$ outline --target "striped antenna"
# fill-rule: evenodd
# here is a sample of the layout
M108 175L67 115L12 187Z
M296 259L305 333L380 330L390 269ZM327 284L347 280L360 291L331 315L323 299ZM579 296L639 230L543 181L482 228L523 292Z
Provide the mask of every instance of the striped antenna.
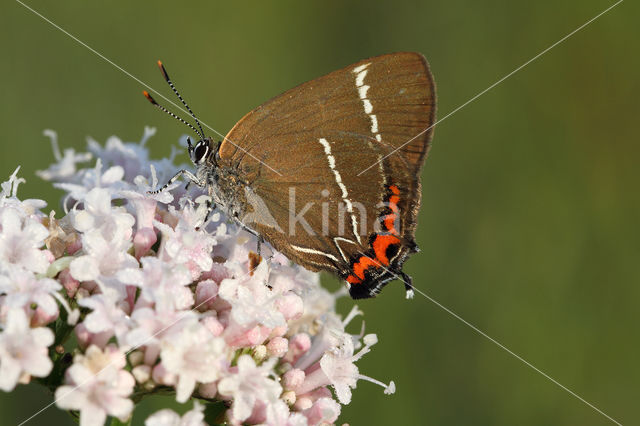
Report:
M194 126L175 114L156 102L154 98L145 90L143 94L147 99L152 104L161 110L184 124L193 130L197 134L199 135L201 139L204 139L204 135L197 130Z
M168 75L164 66L162 62L158 59L157 63L165 79L171 88L190 114L194 119L197 125L200 130L200 134L203 140L204 138L204 132L201 125L199 121L186 102L181 96L177 90L175 86Z

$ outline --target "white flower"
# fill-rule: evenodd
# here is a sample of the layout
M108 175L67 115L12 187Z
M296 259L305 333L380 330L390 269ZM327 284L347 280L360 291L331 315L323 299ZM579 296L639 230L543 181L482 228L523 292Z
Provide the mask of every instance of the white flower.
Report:
M36 199L29 199L21 201L17 197L17 190L19 185L25 182L25 179L16 177L20 167L17 167L8 180L0 184L0 208L5 207L12 207L28 215L34 215L41 216L39 209L46 207L46 202Z
M89 161L92 156L88 153L82 153L76 154L74 148L66 148L64 151L64 157L61 153L58 144L57 132L47 129L43 132L45 136L50 138L55 159L59 162L54 164L53 164L46 170L37 171L36 173L41 179L52 181L66 181L74 178L76 174L76 164Z
M44 245L44 241L49 234L47 228L38 221L30 217L25 217L16 209L10 207L6 208L0 208L0 270L7 268L7 265L14 265L38 273L43 273L47 270L49 263L46 253L39 249Z
M148 169L148 150L144 148L144 144L148 138L155 133L155 129L149 128L145 128L145 135L141 144L125 143L119 138L115 136L108 137L104 148L96 141L90 138L88 142L88 148L96 157L101 158L104 163L109 166L119 166L123 171L123 176L125 181L131 182L134 178Z
M173 333L180 333L183 328L187 324L191 324L197 320L197 314L191 310L159 313L152 309L147 307L138 307L132 312L130 330L125 338L125 343L133 347L145 347L144 362L153 365L160 352L160 344L163 339Z
M304 414L308 420L309 424L316 425L323 424L321 425L329 424L333 424L337 419L341 411L340 405L332 399L324 397L316 400L310 408L304 410Z
M344 331L344 324L334 312L326 312L321 318L322 328L316 334L308 351L296 361L295 367L301 369L306 369L321 358L326 352L338 346L343 338L348 336Z
M132 231L131 229L135 221L134 217L127 213L123 208L111 206L111 194L107 189L101 188L92 188L86 195L83 200L84 204L83 210L74 211L74 227L81 232L94 232L99 230L106 241L129 239Z
M193 305L194 300L193 293L186 286L192 282L190 271L183 265L173 265L162 261L155 257L143 257L140 261L142 265L142 269L126 269L119 275L121 281L140 287L140 297L144 300L150 303L154 303L157 311L161 312L186 309Z
M77 355L72 366L68 368L65 374L67 384L58 388L55 393L56 403L60 408L80 411L80 426L102 426L105 422L107 415L115 416L122 421L126 421L133 409L133 403L128 397L132 393L135 383L133 376L123 369L126 364L124 353L114 346L107 346L104 351L92 344L83 355Z
M21 166L18 166L14 171L10 177L8 181L3 182L0 186L1 190L0 195L0 206L10 205L8 201L12 199L19 203L19 200L17 200L17 189L20 184L25 182L25 178L18 178L17 174Z
M267 406L276 402L282 392L282 388L279 383L269 377L272 373L272 368L276 359L269 360L258 367L252 357L248 355L242 355L238 358L237 365L237 372L227 375L219 382L218 387L219 393L225 396L233 397L233 417L240 422L248 418L251 414L256 403L259 401Z
M154 221L155 226L163 233L162 243L159 252L158 257L166 262L171 262L174 264L183 264L187 266L191 272L192 278L197 279L201 273L211 269L213 262L211 255L212 248L216 242L215 238L211 235L202 231L196 230L197 224L191 221L194 215L192 212L193 208L186 204L184 209L178 212L170 206L169 211L178 217L178 222L174 228L164 223L158 221Z
M186 412L182 417L175 412L169 409L164 409L157 412L152 415L145 420L145 426L206 426L204 419L204 406L196 401L192 410Z
M197 322L192 322L178 332L172 334L162 341L161 348L161 360L167 371L178 376L178 382L176 388L176 401L184 403L190 397L197 383L208 383L218 379L226 367L226 354L227 346L222 338L214 337L204 326Z
M269 426L307 426L308 424L307 418L302 413L291 413L286 403L281 400L279 400L268 406L266 412L266 424Z
M123 181L124 170L120 166L116 166L109 168L103 173L102 169L104 165L99 157L94 168L81 170L77 178L72 181L76 183L63 182L54 184L55 187L65 190L68 194L65 198L65 208L68 200L82 201L93 188L105 188L109 193L111 198L118 198L119 191L128 188L132 185Z
M349 404L351 399L351 388L355 388L359 373L357 366L354 364L353 353L353 344L351 338L347 336L342 343L342 347L333 351L327 352L322 358L320 362L321 370L328 378L335 391L339 401L343 404Z
M320 285L317 274L312 275L306 270L306 282L304 289L300 294L303 301L303 315L299 318L294 320L289 323L290 333L293 334L300 332L312 332L315 334L319 318L323 318L329 312L335 312L336 300L340 294L332 294ZM314 285L309 285L309 283L314 283Z
M92 310L85 318L83 323L88 331L95 334L106 332L110 335L115 335L120 343L129 328L129 319L122 307L117 304L118 299L116 291L111 290L104 293L96 294L82 299L78 302L80 306L86 307Z
M349 404L352 396L351 388L355 388L358 379L366 380L379 385L384 388L384 394L391 394L395 392L395 385L393 381L388 385L367 376L360 374L355 362L370 351L370 347L377 343L377 338L373 333L363 338L365 345L358 353L354 354L354 341L351 335L344 333L339 336L340 341L335 347L325 353L320 360L320 369L314 369L306 375L304 383L297 389L298 393L303 394L325 385L331 385L334 389L339 402L343 404Z
M15 268L11 268L6 275L0 275L0 294L7 295L3 302L8 308L28 308L31 304L35 304L48 316L55 317L58 313L58 307L55 298L61 296L56 293L63 287L56 281L48 278L43 278L39 279L31 272Z
M131 242L126 239L110 241L105 240L103 234L97 230L92 230L82 235L83 251L88 254L79 257L73 260L70 265L70 270L72 277L80 281L96 281L103 286L117 290L123 299L125 295L124 284L119 278L118 274L122 269L138 267L138 261L126 251L131 247Z
M169 204L174 200L174 196L170 191L180 185L176 181L165 189L165 190L155 194L150 194L149 191L152 191L158 188L159 184L156 169L152 163L149 167L151 180L150 183L146 176L138 175L133 181L137 188L137 191L123 191L122 194L135 201L141 198L152 201L156 201L165 204Z
M12 309L8 311L6 323L0 335L0 389L7 391L12 391L23 373L38 377L46 377L54 365L48 356L48 348L54 341L54 334L50 329L42 327L34 328L29 328L29 319L23 309Z
M268 267L266 262L261 262L253 273L253 277L246 274L239 279L226 279L221 282L219 290L219 296L231 304L232 308L231 313L232 318L240 325L246 326L256 324L261 324L271 328L286 325L285 319L283 315L277 308L276 304L279 294L274 294L267 286L267 279L269 275Z

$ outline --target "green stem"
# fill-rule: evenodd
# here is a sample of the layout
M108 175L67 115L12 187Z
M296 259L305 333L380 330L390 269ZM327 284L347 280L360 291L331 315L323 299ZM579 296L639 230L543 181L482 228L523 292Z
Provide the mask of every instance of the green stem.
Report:
M79 424L79 412L74 410L67 410L66 412L70 415L76 424Z
M111 418L110 426L129 426L133 423L132 422L133 415L132 415L124 422L123 422L116 418Z

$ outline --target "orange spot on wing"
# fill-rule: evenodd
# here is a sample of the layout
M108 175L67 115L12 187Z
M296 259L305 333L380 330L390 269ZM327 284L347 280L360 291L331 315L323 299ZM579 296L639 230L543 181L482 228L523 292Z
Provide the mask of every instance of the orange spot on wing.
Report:
M389 188L393 194L398 195L400 194L399 188L395 185L390 185Z
M389 214L384 217L384 221L383 222L386 229L388 231L393 234L398 234L398 231L394 228L395 221L397 217L395 214Z
M395 221L399 214L399 208L397 204L400 200L399 195L391 195L388 200L388 208L393 212L385 216L383 223L387 231L393 234L398 234L398 231L394 228ZM397 192L397 187L391 185L390 189L395 193Z
M376 268L381 266L378 261L367 256L361 256L358 261L353 266L353 271L356 276L361 279L365 279L364 272L371 267L376 267Z
M362 282L362 280L354 275L349 275L345 280L351 284L357 284Z
M397 213L398 209L397 203L400 201L400 197L396 195L392 195L389 199L388 203L391 210Z
M377 260L384 265L389 265L389 260L387 257L386 252L387 248L391 245L400 243L400 239L392 235L384 235L378 234L373 242L373 247Z

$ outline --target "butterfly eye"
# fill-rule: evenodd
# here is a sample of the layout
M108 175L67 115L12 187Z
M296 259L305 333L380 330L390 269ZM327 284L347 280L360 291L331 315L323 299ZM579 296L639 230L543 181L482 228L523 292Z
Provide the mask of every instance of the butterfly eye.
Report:
M199 164L204 161L209 149L208 147L208 143L203 141L199 141L194 150L193 161L195 164Z

